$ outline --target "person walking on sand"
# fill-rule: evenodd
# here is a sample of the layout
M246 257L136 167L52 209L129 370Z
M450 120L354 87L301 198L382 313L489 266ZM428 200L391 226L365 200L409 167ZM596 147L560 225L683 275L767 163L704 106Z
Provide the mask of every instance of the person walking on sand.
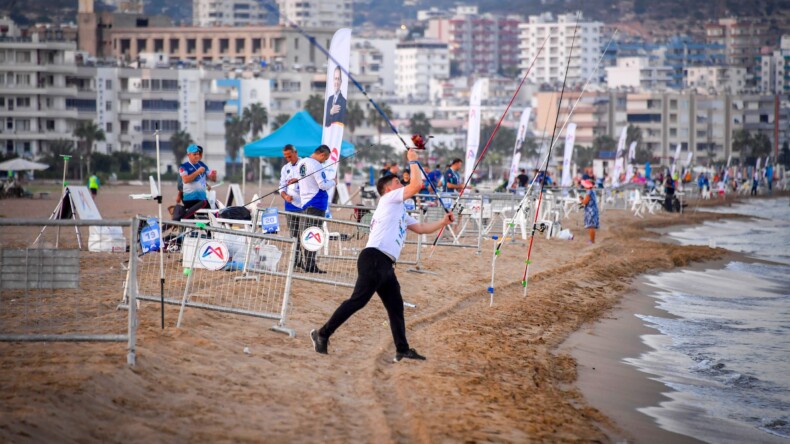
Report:
M589 244L595 244L595 230L599 228L599 217L597 201L592 181L588 180L583 180L581 183L587 193L581 198L581 204L584 208L584 225L589 231Z
M91 193L94 198L97 196L100 185L100 182L98 177L94 174L89 177L89 188Z
M388 314L390 327L396 348L395 363L404 359L426 360L426 358L410 347L406 337L403 300L399 283L394 268L404 243L407 229L418 234L432 233L453 222L453 213L446 213L443 219L431 222L419 223L405 212L404 201L418 194L423 185L423 181L417 161L419 155L411 148L407 153L410 167L411 181L405 188L395 174L380 178L377 182L377 190L381 196L371 222L369 239L365 248L360 252L357 263L358 276L351 297L340 304L328 321L319 329L312 330L310 334L315 352L328 355L329 339L340 326L369 302L374 293L378 293Z

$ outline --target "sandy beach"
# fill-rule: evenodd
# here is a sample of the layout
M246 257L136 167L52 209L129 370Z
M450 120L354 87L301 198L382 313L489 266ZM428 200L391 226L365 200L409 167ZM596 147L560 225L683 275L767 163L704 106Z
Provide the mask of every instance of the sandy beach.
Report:
M141 304L136 367L126 366L123 344L45 343L0 343L0 440L7 442L195 442L515 442L600 441L659 442L639 438L660 431L647 421L639 424L611 416L584 397L577 384L587 378L570 351L579 343L567 340L575 331L585 335L596 320L621 315L613 310L632 289L632 280L641 274L724 258L728 253L721 249L665 243L653 229L732 216L691 211L682 215L661 213L638 219L627 211L606 209L595 245L586 245L579 212L565 223L577 235L573 241L536 239L527 298L520 283L527 250L525 241L517 240L504 246L497 262L494 306L489 306L492 241L485 241L481 255L470 249L440 248L422 266L433 273L412 273L399 264L397 271L405 300L417 305L405 311L410 344L428 357L428 361L391 363L394 350L384 309L376 297L332 337L329 357L314 353L307 333L325 321L350 290L298 281L292 290L293 314L288 324L297 331L296 339L270 330L270 321L189 308L189 321L179 329L174 326L178 307L166 307L167 328L159 327L159 305ZM135 214L156 215L154 203L130 200L127 194L147 192L146 186L106 186L95 200L104 218L127 218ZM661 385L636 378L608 379L610 402L631 402L630 397L660 400ZM47 199L0 200L0 217L48 217L57 203L57 193ZM621 334L639 336L642 328L638 321L619 325ZM623 353L616 344L603 353ZM163 189L174 196L174 184ZM623 310L634 310L626 299Z

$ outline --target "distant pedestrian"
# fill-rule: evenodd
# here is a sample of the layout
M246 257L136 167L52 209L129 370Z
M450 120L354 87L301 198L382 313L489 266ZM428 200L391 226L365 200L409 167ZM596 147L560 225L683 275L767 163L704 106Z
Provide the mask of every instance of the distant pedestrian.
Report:
M98 177L94 174L90 176L89 181L89 188L91 193L94 197L97 196L100 185L100 182Z
M586 192L585 196L581 197L581 204L584 208L584 225L589 231L589 244L595 244L595 230L599 228L599 216L597 203L597 199L592 181L588 180L583 180L581 185L585 188Z

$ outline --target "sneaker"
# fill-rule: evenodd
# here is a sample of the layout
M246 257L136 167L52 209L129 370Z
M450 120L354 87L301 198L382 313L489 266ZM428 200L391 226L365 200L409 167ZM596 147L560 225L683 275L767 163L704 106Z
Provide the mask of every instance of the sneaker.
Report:
M393 362L399 362L404 358L418 360L426 360L426 357L419 354L415 349L411 348L406 352L400 353L402 352L397 352Z
M324 354L328 354L328 348L329 340L323 338L319 335L317 330L313 329L310 333L310 335L314 348L314 350L318 353Z

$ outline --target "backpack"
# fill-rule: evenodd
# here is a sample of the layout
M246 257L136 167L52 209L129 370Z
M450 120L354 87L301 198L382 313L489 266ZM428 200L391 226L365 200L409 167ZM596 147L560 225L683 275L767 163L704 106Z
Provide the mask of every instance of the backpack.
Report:
M238 220L251 220L252 218L250 211L246 207L242 206L233 206L222 209L219 213L219 218Z

